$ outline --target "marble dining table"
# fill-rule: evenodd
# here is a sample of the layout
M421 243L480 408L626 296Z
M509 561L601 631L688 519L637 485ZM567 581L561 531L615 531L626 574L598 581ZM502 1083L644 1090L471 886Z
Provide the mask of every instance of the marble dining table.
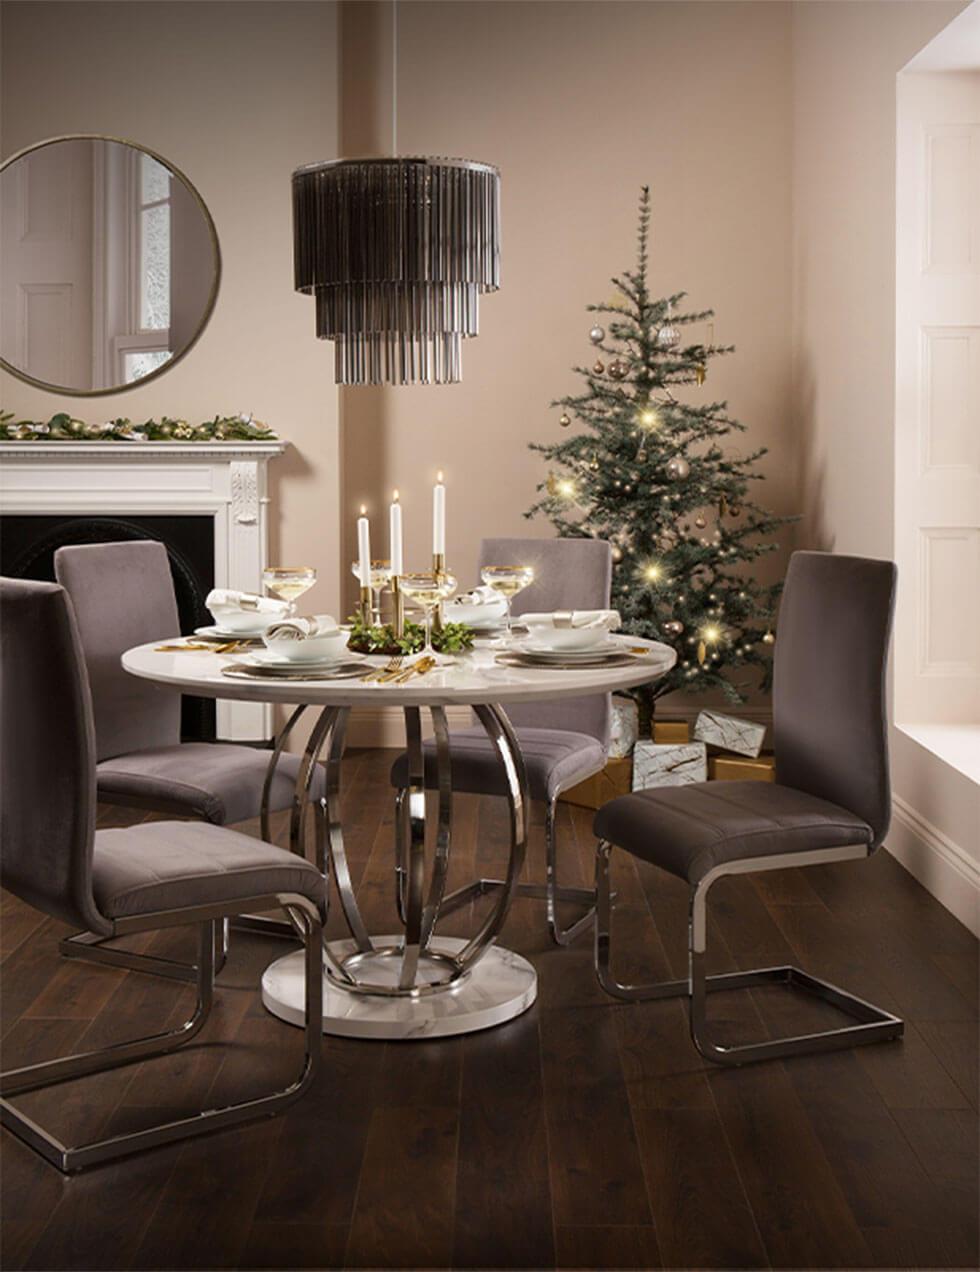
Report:
M277 764L305 713L314 714L303 750L289 822L290 848L304 855L311 837L315 858L341 908L349 937L325 942L324 1032L360 1038L409 1039L465 1033L502 1023L528 1009L536 999L536 973L529 961L498 943L524 863L528 837L529 788L518 737L507 715L508 706L629 689L661 678L677 658L670 646L629 636L615 636L616 656L602 665L577 668L514 665L499 643L479 643L473 651L399 684L361 678L387 661L383 658L348 658L345 678L301 670L301 679L243 673L247 656L149 643L128 650L121 659L126 672L170 689L206 697L280 704L293 708L270 751L261 818L262 838L271 837L266 796ZM356 898L343 839L340 794L346 728L351 711L364 706L399 708L404 714L409 785L396 826L406 867L399 932L370 933ZM443 936L436 932L452 848L451 742L446 712L450 707L469 707L488 735L501 766L509 808L510 846L505 881L468 938ZM294 1025L303 1024L304 956L298 949L274 960L262 976L262 998L269 1012ZM422 712L430 713L436 753L436 829L426 853L426 792ZM316 765L326 766L325 796L313 798Z

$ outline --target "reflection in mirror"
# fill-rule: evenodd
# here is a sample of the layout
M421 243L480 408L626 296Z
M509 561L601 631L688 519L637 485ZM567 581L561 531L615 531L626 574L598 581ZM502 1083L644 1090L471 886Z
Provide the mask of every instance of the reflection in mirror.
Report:
M213 223L199 195L182 174L155 155L132 144L99 137L69 137L46 142L14 157L0 171L0 358L7 369L27 380L70 394L113 392L160 373L190 348L205 326L216 296L221 262Z

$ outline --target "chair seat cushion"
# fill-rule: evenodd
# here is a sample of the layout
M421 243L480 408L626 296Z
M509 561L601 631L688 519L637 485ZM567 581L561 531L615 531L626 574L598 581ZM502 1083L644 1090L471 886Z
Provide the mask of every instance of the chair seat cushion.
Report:
M594 820L595 835L696 885L715 867L735 861L780 854L873 843L873 831L866 822L841 807L789 787L759 782L730 782L726 781L651 789L616 798L600 808Z
M99 910L108 920L200 905L221 904L279 893L300 894L321 905L324 901L324 880L314 866L294 854L238 832L196 822L153 822L135 827L98 831L95 837L92 879L94 896Z
M524 758L531 798L548 802L560 792L604 767L606 760L605 750L597 739L587 734L553 729L519 728L515 732ZM507 795L507 783L498 754L482 727L452 730L450 738L452 786L455 791L476 794ZM436 750L434 741L424 743L426 787L436 787ZM407 755L403 753L395 762L391 771L391 784L400 789L408 784Z
M150 748L103 760L97 767L98 798L104 802L149 808L162 812L197 818L219 826L237 823L258 816L266 771L271 754L268 750L241 745L210 743L184 743L176 745ZM301 757L284 753L280 758L270 792L270 810L277 811L291 806ZM324 793L323 766L317 766L313 790L317 797Z

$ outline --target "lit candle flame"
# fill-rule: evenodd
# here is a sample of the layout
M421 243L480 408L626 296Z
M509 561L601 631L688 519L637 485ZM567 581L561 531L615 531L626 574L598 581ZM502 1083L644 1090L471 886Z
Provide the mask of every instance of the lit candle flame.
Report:
M399 502L399 492L396 488L393 492L393 502Z
M443 470L439 470L437 473L437 482L443 483L444 477Z
M360 515L365 517L367 511L366 506L362 504L360 507Z

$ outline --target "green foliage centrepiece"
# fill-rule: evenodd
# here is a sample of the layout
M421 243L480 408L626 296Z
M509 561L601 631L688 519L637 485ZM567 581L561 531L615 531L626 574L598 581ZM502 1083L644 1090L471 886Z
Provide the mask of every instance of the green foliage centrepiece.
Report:
M402 638L396 636L392 625L366 625L358 614L350 617L351 626L348 647L352 651L365 654L395 655L416 653L422 650L425 640L425 630L423 625L406 619ZM440 653L450 654L466 652L473 647L474 633L465 623L446 622L440 630L432 629L432 646Z
M657 683L634 691L646 723L658 698L673 691L720 689L730 702L742 702L749 683L729 677L752 666L760 669L763 688L770 682L773 613L781 586L765 586L740 568L777 549L770 537L776 527L794 519L772 515L749 498L750 484L762 478L753 468L766 449L739 456L722 449L717 439L746 427L728 415L726 401L697 402L711 359L731 353L734 348L691 339L686 327L709 324L714 311L676 312L686 293L655 300L648 288L649 187L640 194L637 268L612 280L617 292L611 303L586 307L598 316L589 335L597 362L591 367L575 367L584 382L582 392L555 400L564 427L576 421L580 428L556 443L530 445L547 460L550 472L527 516L544 514L563 537L595 537L611 542L614 561L612 603L621 613L625 632L662 641L677 650L677 666Z

